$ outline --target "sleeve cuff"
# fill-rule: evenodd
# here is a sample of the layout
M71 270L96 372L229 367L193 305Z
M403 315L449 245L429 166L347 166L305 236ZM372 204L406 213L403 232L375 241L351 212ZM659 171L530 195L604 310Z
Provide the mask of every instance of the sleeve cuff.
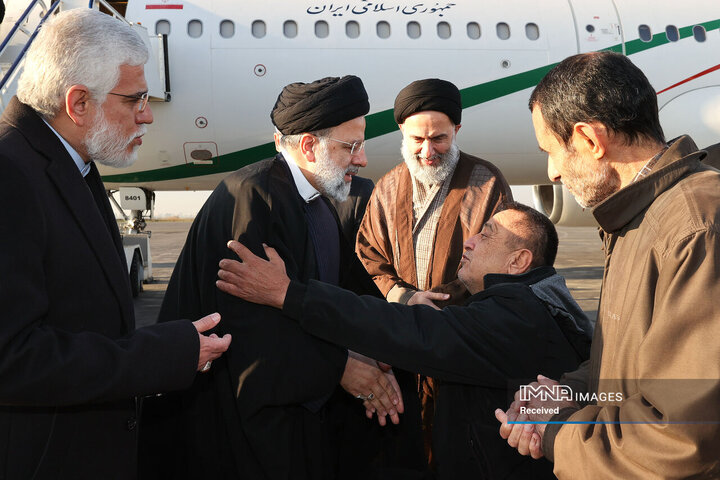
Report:
M297 321L301 320L305 295L307 290L307 286L300 282L292 280L288 287L282 309L283 314Z
M554 463L554 447L555 439L559 431L563 424L552 423L554 424L547 424L545 430L542 440L543 450L545 458ZM553 422L561 422L566 420L578 410L573 407L568 407L561 410L555 415L549 420Z
M386 300L389 302L393 302L402 304L406 304L409 300L416 292L416 290L398 285L392 287L386 296Z

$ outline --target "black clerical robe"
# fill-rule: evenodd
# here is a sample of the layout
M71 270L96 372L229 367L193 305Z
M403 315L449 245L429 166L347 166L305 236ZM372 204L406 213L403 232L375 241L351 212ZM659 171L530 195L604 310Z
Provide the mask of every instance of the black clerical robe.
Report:
M320 406L333 394L342 376L347 358L346 350L315 338L283 319L279 311L245 302L220 292L215 286L219 260L234 257L225 242L236 238L258 255L264 256L262 242L275 248L285 260L289 276L302 281L317 278L316 258L306 222L305 203L298 193L285 161L279 156L246 167L227 177L216 189L196 217L169 284L159 317L161 322L174 318L195 318L217 311L223 316L217 334L231 333L233 338L230 349L207 374L199 375L191 390L146 403L147 429L142 435L143 477L165 475L169 478L281 478L314 479L329 478L333 467L324 420L325 408ZM351 254L349 248L342 248L341 273L348 273Z

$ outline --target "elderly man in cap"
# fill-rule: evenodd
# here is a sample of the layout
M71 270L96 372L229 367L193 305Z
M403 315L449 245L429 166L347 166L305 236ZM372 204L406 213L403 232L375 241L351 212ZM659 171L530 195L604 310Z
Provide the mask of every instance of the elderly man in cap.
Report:
M236 342L224 361L216 361L209 373L198 378L190 392L158 400L148 407L146 435L143 446L145 477L191 478L312 479L346 478L337 465L341 447L349 446L343 438L348 398L364 423L374 424L364 416L363 399L366 407L397 422L403 406L391 370L385 372L372 360L315 338L281 318L280 312L223 294L215 288L218 262L228 255L227 239L237 239L260 255L264 244L273 245L286 261L290 277L304 281L315 279L338 285L350 286L362 267L343 237L329 198L341 201L349 194L351 178L367 163L364 151L365 116L370 108L362 81L354 76L324 78L311 83L293 83L283 88L271 113L278 156L243 168L227 177L214 191L194 221L168 287L158 320L192 316L197 312L221 312L225 321L221 333L231 333ZM338 390L338 384L350 394Z
M423 303L440 306L462 303L469 295L464 285L457 280L457 271L463 250L463 243L481 230L482 226L493 214L499 204L512 198L510 188L498 169L488 162L460 151L456 143L456 136L461 126L462 105L460 92L454 84L439 78L414 81L399 92L394 105L394 115L403 136L401 151L404 161L381 178L374 191L358 234L356 251L364 266L388 301L406 304ZM433 407L431 379L420 378L426 449L429 451ZM441 293L450 294L450 299L444 300Z

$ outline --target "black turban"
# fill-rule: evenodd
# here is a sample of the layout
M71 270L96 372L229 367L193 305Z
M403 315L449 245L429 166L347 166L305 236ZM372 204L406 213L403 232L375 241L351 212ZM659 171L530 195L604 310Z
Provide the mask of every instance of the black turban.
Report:
M311 83L292 83L283 88L271 112L271 120L278 130L285 135L292 135L316 131L337 126L352 119L366 115L369 111L368 95L360 78L352 75L341 77L327 77Z
M394 117L397 124L403 124L406 118L416 113L424 111L438 111L446 114L455 125L461 124L462 107L460 91L453 83L439 79L425 79L413 82L401 90L395 99L394 108Z

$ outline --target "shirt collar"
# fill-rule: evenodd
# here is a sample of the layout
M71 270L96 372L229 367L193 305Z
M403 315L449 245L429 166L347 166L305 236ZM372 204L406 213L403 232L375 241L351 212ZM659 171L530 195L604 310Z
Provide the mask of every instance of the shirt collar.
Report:
M669 142L669 148L660 156L651 173L612 194L593 208L593 215L603 230L610 233L619 231L624 228L647 208L651 205L658 196L673 185L682 177L699 166L699 160L703 155L694 142L689 136L683 136Z
M78 152L46 121L43 117L43 121L51 130L58 138L64 146L72 158L80 172L84 178L89 172L91 167L89 162L85 163Z
M293 180L300 195L307 204L321 195L312 185L303 174L299 167L288 153L283 149L281 153L289 167Z

